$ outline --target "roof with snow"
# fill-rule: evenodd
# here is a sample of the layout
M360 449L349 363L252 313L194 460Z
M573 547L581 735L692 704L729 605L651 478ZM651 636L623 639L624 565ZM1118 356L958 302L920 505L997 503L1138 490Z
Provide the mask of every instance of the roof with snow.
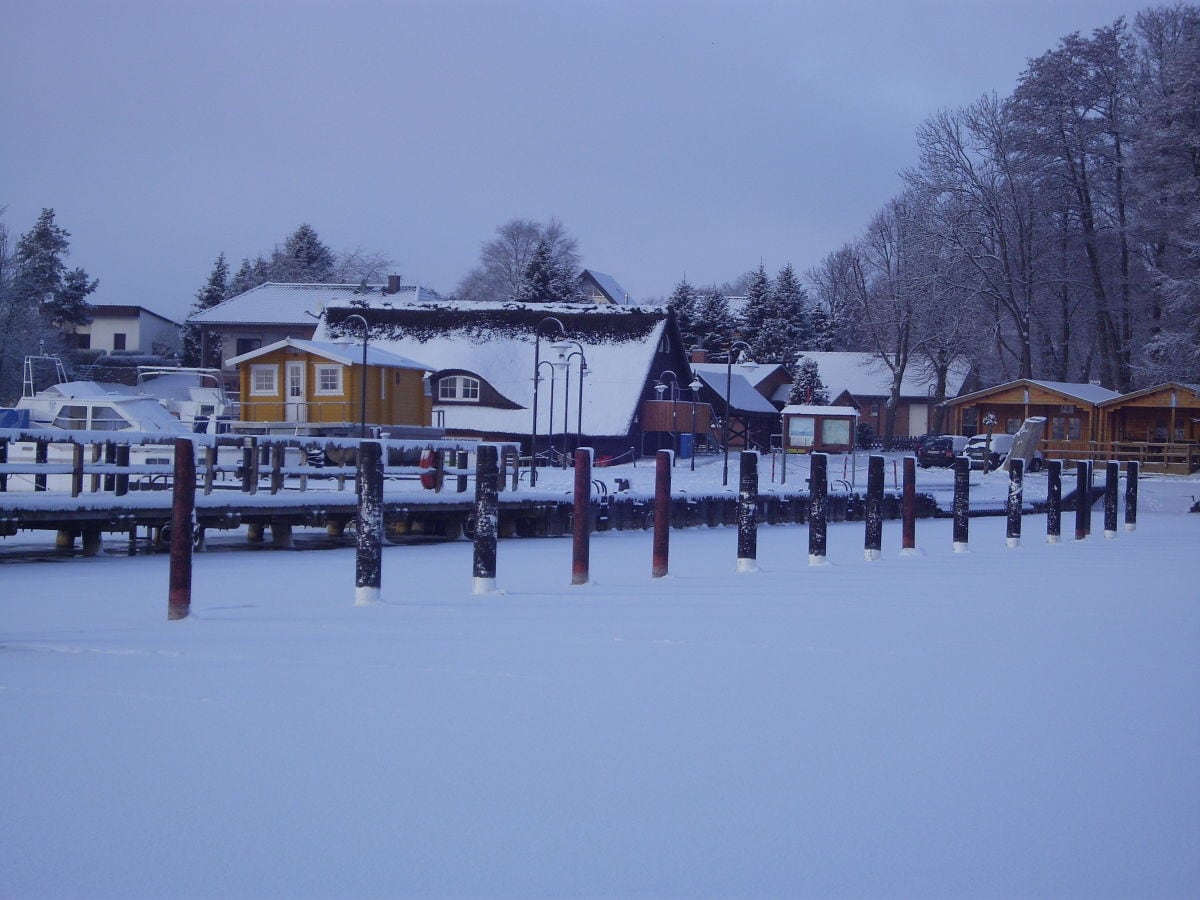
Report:
M804 404L795 404L784 406L782 413L788 415L812 415L835 416L849 416L856 417L860 414L856 408L845 406L835 406Z
M548 430L551 392L555 392L554 424L561 431L564 390L568 390L568 414L572 429L578 417L580 357L571 355L580 350L588 366L582 389L584 433L597 437L628 435L647 381L658 374L651 371L660 342L672 319L666 308L610 305L444 301L366 310L329 306L317 337L343 333L344 316L357 312L371 320L371 343L394 354L424 360L432 371L465 371L483 379L516 408L502 408L473 403L439 402L447 430L486 433L526 434L532 427L533 379L536 351L541 377L538 392L538 431ZM566 338L561 337L556 322L561 324ZM345 327L352 334L354 324Z
M1120 402L1149 396L1159 392L1180 391L1191 392L1196 398L1200 399L1200 384L1195 384L1183 382L1171 381L1158 384L1136 391L1110 398L1098 404L1102 406L1115 405Z
M230 359L227 364L236 365L255 359L284 347L291 347L347 366L360 365L362 361L362 343L347 341L324 341L287 338ZM382 349L367 340L367 365L388 368L415 369L425 371L431 368L427 365Z
M972 401L993 394L1025 385L1036 386L1086 404L1094 405L1122 396L1117 392L1103 387L1097 384L1056 382L1030 379L1019 379L1013 381L983 389L957 398L952 402L956 404Z
M583 269L580 278L589 277L612 304L624 304L630 303L629 295L616 280L610 275L590 269Z
M175 321L144 306L129 304L108 304L99 303L90 305L90 313L93 319L110 317L115 318L134 318L144 314L149 315L174 325L180 324Z
M806 352L800 354L799 363L808 358L817 363L818 375L830 398L835 399L845 391L857 398L875 396L888 396L891 391L892 372L875 354L864 352ZM935 385L935 378L919 366L910 364L906 370L901 385L900 397L929 400ZM964 360L951 366L947 380L947 396L953 397L960 392L970 370L969 364Z
M188 317L188 323L208 325L313 325L315 316L319 316L326 306L357 301L369 306L386 308L407 303L435 301L439 299L436 293L420 286L401 286L396 293L384 293L387 285L265 283Z
M693 363L692 368L699 378L714 392L724 398L726 394L726 376L729 371L729 396L731 408L740 412L778 415L778 410L772 402L761 394L756 387L767 374L779 366L763 364L735 364L730 368L724 363Z

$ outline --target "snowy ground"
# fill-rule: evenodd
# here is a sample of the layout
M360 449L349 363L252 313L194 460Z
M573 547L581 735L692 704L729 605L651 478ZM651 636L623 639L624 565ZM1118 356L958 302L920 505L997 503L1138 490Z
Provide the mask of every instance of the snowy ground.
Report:
M355 608L353 549L197 554L192 618L168 623L166 555L0 563L0 714L6 726L0 782L0 897L44 897L1191 897L1200 896L1200 585L1196 563L1200 516L1187 514L1200 479L1144 477L1138 530L1104 541L1098 514L1089 541L1046 545L1043 517L1027 517L1021 547L1005 547L1003 518L971 519L970 553L953 554L948 520L918 522L919 556L900 556L898 522L885 525L883 560L864 562L862 523L830 525L830 566L808 567L805 526L761 527L758 573L735 573L735 530L693 528L672 533L670 577L652 580L648 533L603 533L592 542L593 584L570 588L570 540L501 541L497 595L472 596L470 543L387 548L382 604Z

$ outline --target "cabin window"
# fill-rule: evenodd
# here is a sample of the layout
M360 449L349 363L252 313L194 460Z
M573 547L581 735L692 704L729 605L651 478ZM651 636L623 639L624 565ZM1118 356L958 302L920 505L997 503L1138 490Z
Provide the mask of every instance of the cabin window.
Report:
M112 406L95 406L92 411L92 419L90 427L94 430L112 431L127 428L127 423Z
M54 427L70 430L85 430L87 426L87 407L79 405L63 405L59 409L52 423Z
M251 395L278 395L278 366L271 364L253 364L251 368Z
M456 376L446 376L439 380L438 393L439 400L478 401L480 396L480 380L463 374Z
M316 395L341 395L343 391L342 383L343 373L343 366L339 365L320 364L316 366Z

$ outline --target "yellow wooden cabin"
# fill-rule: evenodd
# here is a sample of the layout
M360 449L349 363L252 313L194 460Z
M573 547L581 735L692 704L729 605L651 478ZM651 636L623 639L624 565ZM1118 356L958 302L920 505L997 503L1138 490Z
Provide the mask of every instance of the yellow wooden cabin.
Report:
M1102 402L1100 408L1103 414L1101 441L1113 450L1113 459L1138 459L1147 471L1159 471L1175 474L1187 474L1200 467L1200 385L1177 382L1168 382L1124 395Z
M288 427L303 431L355 426L430 426L433 404L425 381L426 365L368 345L365 369L361 344L288 338L226 361L238 371L241 423ZM365 398L362 379L366 379Z

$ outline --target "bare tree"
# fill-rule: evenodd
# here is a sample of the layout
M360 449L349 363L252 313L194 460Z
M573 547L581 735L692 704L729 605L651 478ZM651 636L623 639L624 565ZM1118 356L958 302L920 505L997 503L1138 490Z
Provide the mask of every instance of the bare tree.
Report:
M515 219L503 224L496 229L496 237L482 245L479 265L464 276L456 291L456 298L463 300L512 300L521 293L526 275L539 243L545 240L552 266L559 270L569 269L578 273L579 259L576 239L570 236L558 219L553 218L545 225L531 220Z

